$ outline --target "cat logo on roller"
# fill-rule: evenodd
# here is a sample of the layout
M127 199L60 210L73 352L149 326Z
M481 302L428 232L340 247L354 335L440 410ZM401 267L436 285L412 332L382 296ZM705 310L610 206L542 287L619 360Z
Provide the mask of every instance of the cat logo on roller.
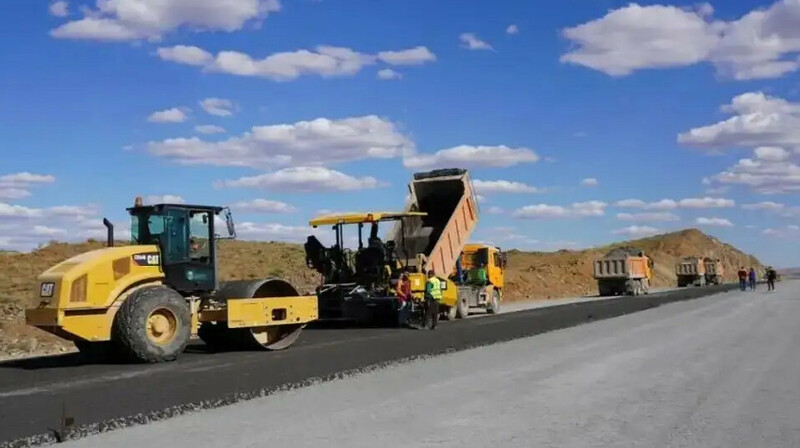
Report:
M144 254L137 254L133 255L133 260L137 265L142 266L159 266L160 262L160 257L158 253L148 253Z

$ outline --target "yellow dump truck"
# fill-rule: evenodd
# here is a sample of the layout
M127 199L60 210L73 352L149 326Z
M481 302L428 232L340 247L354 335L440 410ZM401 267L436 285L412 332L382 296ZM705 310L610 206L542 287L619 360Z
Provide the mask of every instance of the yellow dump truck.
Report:
M220 207L176 204L143 205L138 197L133 207L127 209L131 218L132 244L115 247L113 225L107 220L103 220L108 229L108 247L84 253L57 264L39 275L34 306L26 310L26 323L74 342L82 353L94 357L98 355L150 363L175 360L184 349L191 336L197 335L210 346L219 349L253 349L278 350L287 348L296 340L304 326L317 318L317 297L301 296L289 282L274 278L227 282L219 282L216 240L235 237L235 228L229 209ZM220 214L224 215L225 229L217 229L215 225ZM228 236L217 235L220 230L227 230Z
M649 293L652 276L653 260L647 256L639 249L628 247L624 247L611 250L601 258L594 261L593 270L594 277L598 283L599 296L626 295L637 295Z
M687 257L677 262L675 268L678 287L685 287L691 285L700 287L706 285L706 265L702 257Z
M507 256L499 247L482 244L468 244L464 248L450 277L456 284L458 291L458 302L456 308L456 318L466 318L470 313L471 309L482 309L491 315L499 312L504 286L504 276L507 263Z
M708 257L704 258L705 281L707 285L719 285L723 283L724 272L724 268L721 260Z

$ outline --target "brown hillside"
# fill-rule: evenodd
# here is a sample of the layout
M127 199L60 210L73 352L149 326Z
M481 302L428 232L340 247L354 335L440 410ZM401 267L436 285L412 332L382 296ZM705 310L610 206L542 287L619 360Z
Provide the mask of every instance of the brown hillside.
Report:
M727 280L734 279L736 267L743 265L761 267L758 260L695 229L678 232L581 251L561 251L549 253L510 251L505 300L543 299L596 294L596 284L592 277L592 261L613 248L623 245L631 245L642 249L655 260L655 287L672 286L675 282L673 268L676 261L684 256L707 255L723 259ZM0 354L49 353L72 349L71 345L35 329L25 327L22 310L29 303L37 275L56 263L85 251L102 247L102 243L91 242L82 244L53 243L30 253L0 252L0 305ZM292 244L239 241L225 241L220 244L221 275L224 280L270 277L283 277L298 287L301 293L312 291L319 280L319 275L305 266L302 246Z

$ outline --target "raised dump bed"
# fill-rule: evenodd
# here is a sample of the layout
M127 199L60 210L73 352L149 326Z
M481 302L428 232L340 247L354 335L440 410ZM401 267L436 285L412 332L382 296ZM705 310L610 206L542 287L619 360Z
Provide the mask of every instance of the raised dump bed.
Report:
M618 248L609 252L603 257L594 262L593 271L594 277L598 282L598 288L600 296L628 294L633 295L645 294L649 291L652 262L642 251L634 248Z

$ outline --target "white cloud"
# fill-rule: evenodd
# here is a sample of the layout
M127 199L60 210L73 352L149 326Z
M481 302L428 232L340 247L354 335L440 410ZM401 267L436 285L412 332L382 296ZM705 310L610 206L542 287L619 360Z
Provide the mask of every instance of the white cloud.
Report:
M180 196L166 194L168 195L150 195L143 198L143 202L147 205L160 204L160 203L169 204L184 204L186 203L185 199Z
M629 213L621 213L617 214L617 219L625 221L654 222L661 222L676 221L681 220L679 216L672 213L664 212L656 212L654 213L637 213L633 214Z
M231 32L240 30L249 22L262 20L272 13L280 10L281 6L279 0L169 0L96 0L96 9L84 8L84 18L66 23L51 31L51 37L67 39L82 39L108 41L148 40L158 41L167 33L184 27L195 32L204 31L218 31Z
M575 203L568 207L544 204L540 204L525 206L514 211L513 216L518 218L533 219L549 219L570 218L593 217L601 216L605 215L605 211L606 203L599 201L589 201L585 202Z
M784 239L796 239L800 237L800 226L794 225L788 225L783 227L777 228L767 228L762 231L763 234L773 237Z
M40 225L36 225L31 228L30 233L33 236L59 236L64 235L68 232L64 229L51 227Z
M778 162L745 158L739 160L737 164L714 176L713 181L725 184L737 184L747 186L758 193L767 194L780 194L800 191L800 165L787 161Z
M627 227L623 228L612 231L612 234L619 235L623 235L633 237L642 237L651 236L656 234L660 232L660 230L656 228L647 226L640 226L634 225Z
M436 61L436 57L427 47L421 46L409 49L398 51L382 51L377 54L378 59L390 65L420 65L429 62Z
M560 61L586 66L613 76L627 75L636 70L687 66L703 62L711 62L720 74L739 80L763 78L775 78L800 69L797 54L800 49L800 39L797 34L797 19L800 15L800 3L796 0L779 0L766 9L753 10L738 20L728 22L710 19L714 9L705 3L693 10L674 6L656 5L643 6L633 3L610 12L603 17L563 31L563 35L575 45L575 49L563 55Z
M69 6L67 2L62 0L60 0L50 4L49 9L50 14L56 17L67 17L69 14Z
M213 62L214 56L210 53L198 47L192 46L176 45L178 46L157 49L157 55L163 60L193 66L204 66Z
M362 53L349 48L320 45L310 51L305 49L285 52L275 53L260 59L238 51L222 51L214 55L199 47L178 45L180 46L158 48L157 54L161 59L182 64L202 67L203 71L209 73L222 73L239 76L258 77L280 82L289 81L305 75L317 75L325 77L351 76L357 74L365 67L381 62L396 66L407 65L419 65L436 60L436 56L425 47L421 46L399 51L381 51L374 55Z
M413 142L399 132L394 123L375 116L365 116L340 119L319 118L311 121L302 121L291 124L280 124L254 127L243 135L216 142L205 141L198 138L175 138L147 144L151 154L174 160L183 164L205 164L221 166L268 167L295 165L320 165L328 163L368 159L385 159L399 157L415 148Z
M774 212L778 212L784 210L785 206L784 204L774 202L770 201L764 201L764 202L749 204L743 204L740 208L747 210L763 211Z
M223 127L215 125L199 125L194 128L196 132L203 134L213 134L224 133L227 131Z
M734 116L718 123L692 129L678 135L678 142L686 145L715 150L727 147L800 147L800 104L792 103L780 98L768 96L761 92L750 92L735 97L730 104L722 107L723 112L736 114ZM762 154L776 151L761 149Z
M519 33L519 29L517 25L513 24L510 24L506 29L506 33L510 35L515 35Z
M217 187L240 188L255 188L282 191L307 192L334 191L346 191L376 188L382 185L373 177L366 177L358 178L333 170L322 167L294 167L284 169L271 173L231 180L222 181L217 183Z
M148 117L147 121L157 123L180 123L186 121L188 117L182 109L178 108L171 108L165 110L154 112Z
M594 178L586 178L581 181L581 185L585 186L594 187L599 185L598 179Z
M539 156L531 150L526 148L510 148L506 146L474 146L463 145L438 151L433 154L414 154L405 158L404 165L408 168L430 168L452 166L507 167L523 163L534 163L539 160Z
M702 217L698 217L695 224L707 226L726 227L734 227L733 223L727 219L723 218L718 218L714 217L710 218Z
M202 109L210 115L225 117L233 115L236 105L231 101L226 99L216 98L206 98L199 102Z
M378 71L377 75L379 79L386 80L402 79L402 74L394 70L386 68L388 69L382 69Z
M20 199L31 196L31 194L28 190L19 188L0 188L0 199Z
M504 214L505 212L506 211L502 208L497 206L492 206L486 211L490 214Z
M310 227L298 226L293 226L277 223L264 223L242 222L236 225L237 235L243 239L254 240L272 241L293 242L297 243L304 242L309 235L317 235L324 245L331 238L324 232Z
M8 174L0 176L0 199L19 199L31 196L30 189L38 185L45 184L54 183L56 179L51 175L44 175L27 172L19 172L21 173Z
M0 202L0 218L33 218L41 216L43 214L41 209L37 209L16 205L4 203Z
M462 43L462 47L472 50L493 50L493 47L486 42L477 37L477 35L473 33L462 33L459 37L459 39Z
M280 214L293 213L297 211L296 208L286 203L279 201L263 199L253 199L255 200L237 202L231 205L231 209L238 212L253 213Z
M538 188L521 182L502 180L492 180L494 181L480 180L473 180L473 185L476 190L481 193L540 193L543 191Z
M642 6L634 3L622 8L611 11L604 17L575 27L564 29L561 34L575 45L575 49L560 57L561 62L582 65L615 76L627 75L639 69L676 67L690 65L707 59L719 41L719 37L708 25L705 20L694 12L683 10L677 7L660 5Z
M735 201L730 199L718 198L705 197L703 198L692 198L684 199L679 202L679 206L683 208L718 208L735 207Z
M757 159L776 162L788 159L790 155L790 153L784 149L779 147L759 147L754 150L754 154Z
M638 199L628 199L619 201L614 205L621 208L639 208L647 210L672 210L678 208L716 208L731 207L735 206L735 201L729 199L705 197L703 198L688 198L677 201L670 199L664 199L654 202L648 203Z

